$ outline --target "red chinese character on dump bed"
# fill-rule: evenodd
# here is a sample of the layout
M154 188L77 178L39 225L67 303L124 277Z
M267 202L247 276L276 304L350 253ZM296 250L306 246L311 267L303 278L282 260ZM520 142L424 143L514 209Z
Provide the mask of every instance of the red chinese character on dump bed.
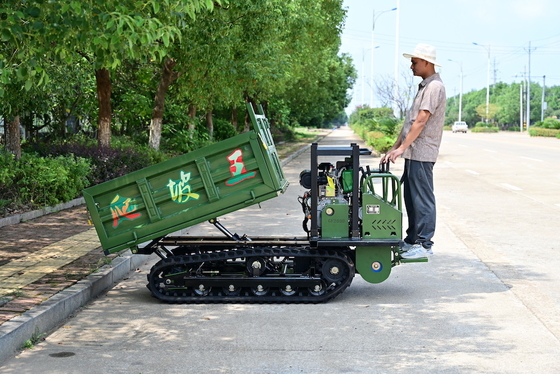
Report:
M129 204L133 200L130 198L122 198L117 194L113 200L110 205L110 209L112 214L113 220L113 228L117 227L123 219L133 220L140 217L142 213L135 213L137 206Z
M230 154L227 158L230 163L230 167L229 167L232 177L228 179L225 183L230 186L241 182L246 179L253 178L256 174L256 172L247 172L244 164L242 158L243 155L241 149L237 149Z

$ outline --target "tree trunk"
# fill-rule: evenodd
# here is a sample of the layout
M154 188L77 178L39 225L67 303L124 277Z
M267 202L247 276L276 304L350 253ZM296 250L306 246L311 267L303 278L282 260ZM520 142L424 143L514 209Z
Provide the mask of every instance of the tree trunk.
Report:
M206 116L207 130L208 128L209 138L211 142L213 139L214 126L213 125L213 118L212 111L211 109L207 111Z
M112 85L109 72L107 69L104 68L96 70L97 93L99 109L98 128L98 143L100 147L109 147L111 140L111 124L112 118L111 97Z
M177 79L178 74L172 70L176 64L175 59L166 58L163 64L162 74L158 86L154 101L154 107L152 113L152 117L149 130L149 146L155 150L159 150L161 138L163 117L165 101L165 98L170 85Z
M189 106L189 110L188 117L189 115L188 129L191 139L195 136L194 135L196 128L196 117L197 109L195 105L194 104L190 104Z
M13 119L5 122L6 126L5 125L6 147L7 151L13 154L18 161L21 157L21 145L20 122L20 117L16 115Z

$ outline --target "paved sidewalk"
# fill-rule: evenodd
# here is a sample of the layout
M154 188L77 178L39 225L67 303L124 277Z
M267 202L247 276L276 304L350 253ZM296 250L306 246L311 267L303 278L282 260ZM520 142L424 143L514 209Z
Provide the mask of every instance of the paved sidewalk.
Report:
M21 223L8 222L9 224L0 228L0 325L39 304L53 295L71 286L106 263L94 230L88 223L85 205L79 205L45 215L43 210L27 213L29 220ZM3 222L10 220L2 218Z
M4 265L0 266L0 295L4 296L18 291L30 284L66 265L74 261L101 246L94 228L83 233L72 236L68 238L47 246L23 258L14 260Z

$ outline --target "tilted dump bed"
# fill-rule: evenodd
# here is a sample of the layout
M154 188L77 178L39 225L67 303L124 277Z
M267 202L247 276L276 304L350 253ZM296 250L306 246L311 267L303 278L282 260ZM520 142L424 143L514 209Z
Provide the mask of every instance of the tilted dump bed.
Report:
M188 227L275 197L287 188L288 182L284 176L270 131L269 124L261 108L259 116L254 113L252 106L247 104L254 130L146 168L84 190L83 194L94 225L105 253L109 254L128 248L134 248L143 243Z

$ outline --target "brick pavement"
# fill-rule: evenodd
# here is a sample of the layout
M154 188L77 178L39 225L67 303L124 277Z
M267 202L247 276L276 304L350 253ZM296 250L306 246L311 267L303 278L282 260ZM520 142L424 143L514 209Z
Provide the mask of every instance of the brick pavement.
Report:
M88 224L85 205L50 214L25 222L0 228L0 324L26 311L64 289L72 285L105 264L105 257L101 249L95 230Z

